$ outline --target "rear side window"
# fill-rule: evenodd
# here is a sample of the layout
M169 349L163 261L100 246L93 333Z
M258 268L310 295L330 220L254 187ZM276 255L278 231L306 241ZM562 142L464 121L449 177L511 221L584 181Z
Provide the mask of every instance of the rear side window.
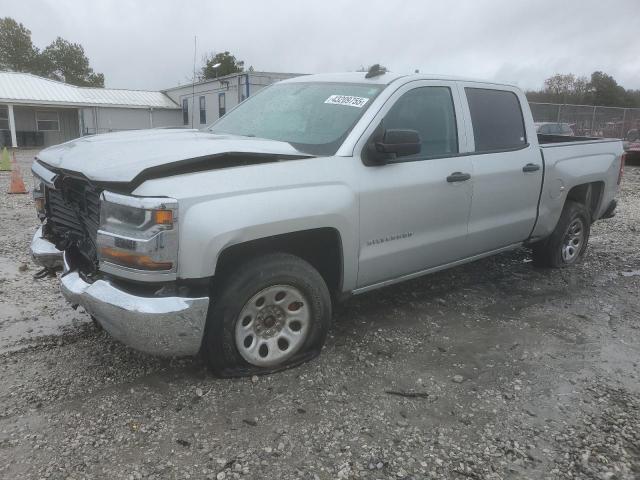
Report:
M513 92L489 89L471 88L465 88L466 95L468 100L473 127L476 152L482 152L514 149L521 148L526 145L526 139L523 115L518 98Z

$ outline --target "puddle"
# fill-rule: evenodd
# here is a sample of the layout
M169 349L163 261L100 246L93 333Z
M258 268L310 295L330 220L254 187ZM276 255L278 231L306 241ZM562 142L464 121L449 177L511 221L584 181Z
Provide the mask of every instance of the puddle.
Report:
M18 276L20 263L3 258L0 257L0 279L7 280L13 280Z
M51 335L61 335L65 329L90 321L88 316L78 315L70 315L69 312L62 311L51 315L35 315L15 320L21 316L18 308L12 305L2 304L3 313L13 313L10 318L8 314L5 319L0 318L0 354L20 349L23 343L29 340L33 340L39 337Z
M628 271L624 271L620 272L621 275L625 277L627 277L640 276L640 270L632 270Z

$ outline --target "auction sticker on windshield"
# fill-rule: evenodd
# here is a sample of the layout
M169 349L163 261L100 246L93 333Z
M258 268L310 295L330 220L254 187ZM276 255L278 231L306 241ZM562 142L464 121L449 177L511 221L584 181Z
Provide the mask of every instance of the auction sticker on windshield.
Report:
M355 96L341 95L332 95L323 103L328 104L332 104L350 106L358 108L361 108L368 102L369 98Z

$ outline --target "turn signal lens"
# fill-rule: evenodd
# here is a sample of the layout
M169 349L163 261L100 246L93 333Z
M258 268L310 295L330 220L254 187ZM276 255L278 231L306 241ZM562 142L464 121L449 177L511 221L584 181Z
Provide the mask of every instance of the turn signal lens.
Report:
M34 176L34 184L32 194L39 220L44 220L45 214L45 201L44 186L42 182L39 178Z
M133 268L156 271L165 270L170 270L173 266L172 262L156 262L148 255L124 251L109 247L101 247L100 252L103 259L116 264Z
M154 210L154 215L155 223L159 225L166 225L170 226L173 225L173 212L170 210Z

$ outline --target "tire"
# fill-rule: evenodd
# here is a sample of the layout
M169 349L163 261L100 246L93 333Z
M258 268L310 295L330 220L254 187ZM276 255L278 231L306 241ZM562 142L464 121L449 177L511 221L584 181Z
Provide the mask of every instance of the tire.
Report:
M533 260L535 265L543 267L563 268L578 263L584 255L586 250L590 233L591 220L589 211L583 204L572 201L567 201L564 207L559 220L552 234L543 241L533 245Z
M102 331L103 329L102 325L99 322L93 315L90 315L90 317L94 326L98 331Z
M234 272L224 279L218 295L213 299L208 312L202 349L204 357L213 373L222 377L236 377L272 373L299 365L319 355L331 322L331 298L326 284L317 270L300 258L286 253L274 253L251 259L237 268Z

